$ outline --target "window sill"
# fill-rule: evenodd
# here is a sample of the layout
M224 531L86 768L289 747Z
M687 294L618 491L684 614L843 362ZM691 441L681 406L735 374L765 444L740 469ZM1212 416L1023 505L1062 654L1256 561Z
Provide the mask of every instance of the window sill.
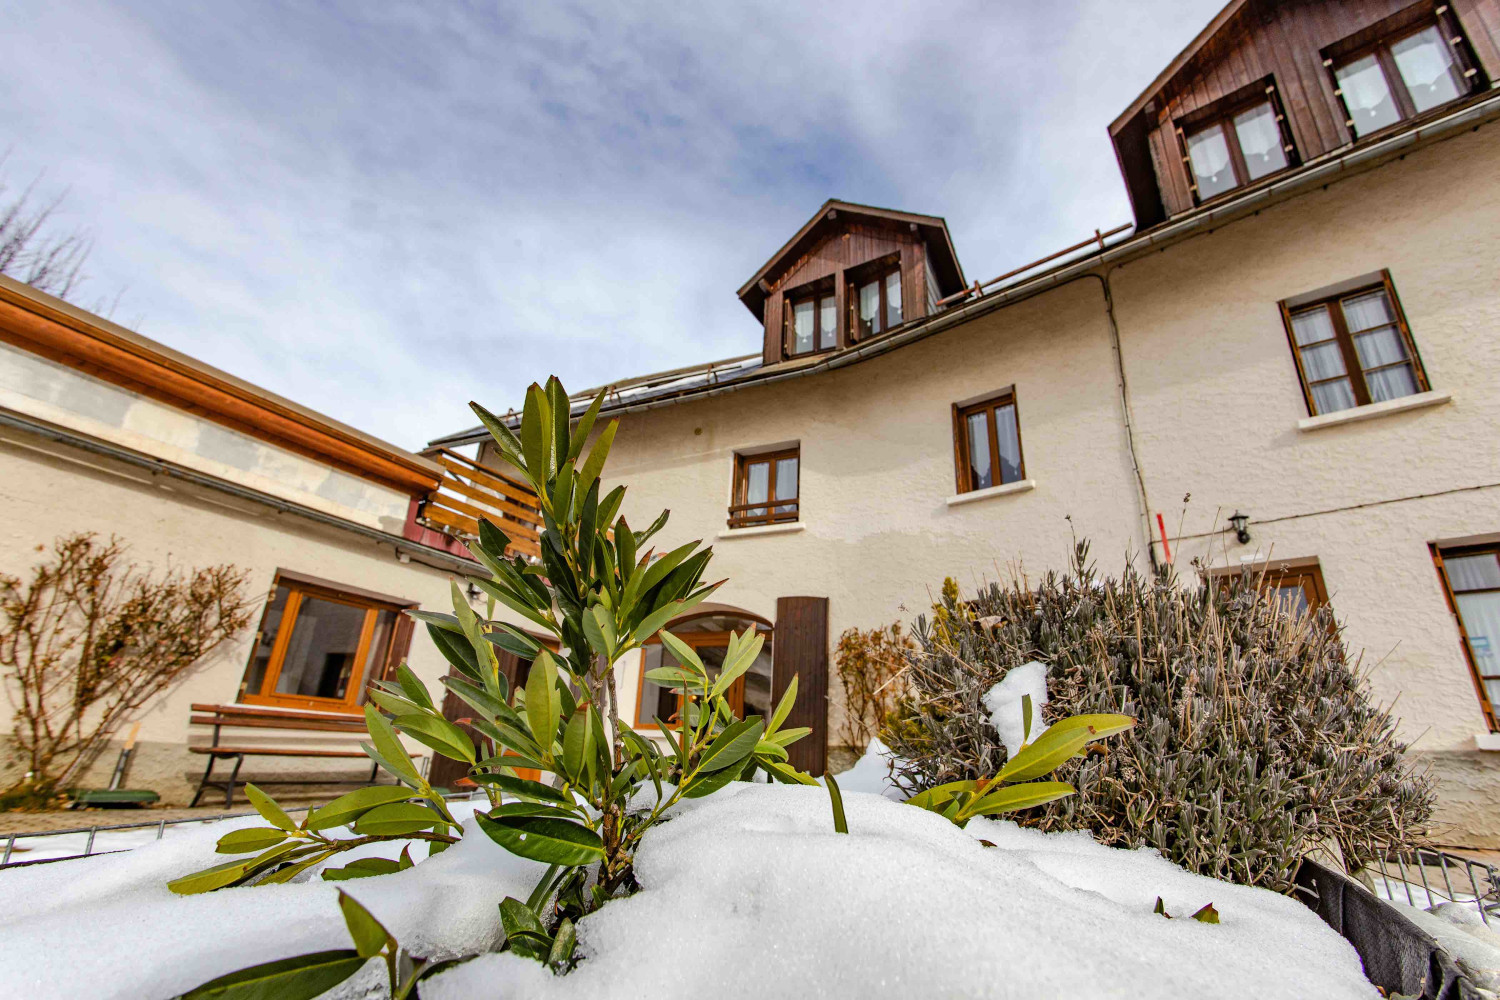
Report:
M1035 486L1035 481L1031 479L1025 479L995 487L992 487L961 494L947 498L946 505L953 507L1001 496L1020 493L1032 490Z
M788 522L790 523L757 526L743 528L727 529L718 533L717 538L723 540L759 536L796 533L805 530L805 524L801 522Z
M1500 733L1484 733L1474 735L1476 749L1482 751L1500 751Z
M1448 392L1427 391L1399 398L1338 411L1328 414L1300 419L1297 425L1299 432L1315 431L1327 427L1377 418L1390 414L1440 405L1451 401L1452 394Z

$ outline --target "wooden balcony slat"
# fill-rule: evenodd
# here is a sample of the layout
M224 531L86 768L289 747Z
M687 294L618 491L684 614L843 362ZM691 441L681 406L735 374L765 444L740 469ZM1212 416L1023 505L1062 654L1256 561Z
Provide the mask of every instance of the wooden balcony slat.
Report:
M437 525L455 530L471 538L476 538L480 530L476 519L438 505L444 498L438 497L430 501L424 506L422 518ZM511 536L510 548L521 554L540 558L540 547L536 539L536 535L532 532L529 536L524 534ZM517 525L518 528L524 531L525 525Z
M528 487L506 479L471 463L462 464L445 454L440 454L434 460L450 472L472 479L475 483L488 487L524 504L535 504L535 496Z
M494 493L456 480L445 476L441 488L459 493L466 497L476 500L497 511L508 514L520 520L527 521L537 526L542 526L544 521L540 513L533 508L523 507L496 497Z

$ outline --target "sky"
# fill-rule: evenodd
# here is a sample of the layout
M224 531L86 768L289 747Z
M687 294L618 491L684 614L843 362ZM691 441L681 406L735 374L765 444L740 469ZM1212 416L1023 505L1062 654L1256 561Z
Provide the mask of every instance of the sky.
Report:
M518 404L528 383L556 373L572 391L623 378L758 351L760 326L734 293L829 197L945 217L967 276L984 279L1131 219L1106 127L1222 6L1222 0L902 3L330 3L0 0L0 144L8 187L66 194L58 224L89 231L95 243L78 301L114 304L110 317L153 339L408 449L472 424L469 399L499 410Z

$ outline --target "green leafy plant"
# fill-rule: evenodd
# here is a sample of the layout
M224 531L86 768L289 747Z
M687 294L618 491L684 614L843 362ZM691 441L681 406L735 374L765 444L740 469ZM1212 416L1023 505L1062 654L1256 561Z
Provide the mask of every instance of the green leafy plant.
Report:
M784 783L816 784L788 763L787 747L811 730L782 727L796 700L795 677L770 718L737 719L725 694L757 658L765 639L751 630L731 636L720 671L712 676L694 651L663 627L700 603L720 585L701 582L712 552L695 541L661 553L647 545L668 520L665 511L641 532L619 515L624 487L601 494L600 476L618 425L612 421L586 449L605 395L602 391L574 425L567 394L556 378L529 388L518 434L480 405L471 404L505 459L535 491L544 522L539 563L508 555L509 539L497 525L482 519L471 552L490 574L470 581L490 598L485 617L475 612L455 581L452 614L412 611L457 674L442 680L474 713L463 721L475 735L445 718L423 683L404 665L393 682L375 682L366 711L370 740L364 751L400 783L355 791L309 813L300 825L256 788L251 799L271 826L232 832L218 842L219 852L254 856L176 879L170 888L185 894L252 882L285 881L353 846L380 840L425 840L441 851L462 832L439 793L423 778L397 733L469 766L469 777L486 792L490 808L475 815L480 830L508 851L549 866L528 901L507 899L500 912L507 948L565 971L572 963L573 922L619 894L636 889L631 860L642 836L679 801L710 794L759 770ZM620 720L612 665L656 635L677 662L651 671L647 678L681 695L675 720L659 720L665 750ZM403 862L363 859L322 874L326 880L346 880L397 871ZM523 690L509 691L497 654L502 650L533 662ZM559 654L511 623L492 619L498 605L555 640ZM543 772L546 781L519 776L517 767ZM333 836L332 831L350 825L354 837Z

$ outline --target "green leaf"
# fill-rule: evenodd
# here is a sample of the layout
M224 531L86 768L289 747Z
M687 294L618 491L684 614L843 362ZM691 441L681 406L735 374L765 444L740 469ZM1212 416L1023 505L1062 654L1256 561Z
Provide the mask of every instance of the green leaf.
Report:
M511 464L520 468L521 444L512 431L498 418L478 403L471 401L469 405L492 436L502 456Z
M533 606L530 600L516 596L494 582L475 578L473 582L484 593L494 598L503 605L535 624L539 627L555 633L558 629L544 614Z
M552 418L551 409L542 387L534 382L527 390L524 402L520 438L527 470L538 487L546 484L556 470L555 455L552 449Z
M434 644L447 661L462 674L475 680L481 680L481 674L475 651L465 637L431 624L427 624L428 633Z
M355 945L356 952L363 958L373 957L389 946L394 949L396 942L383 925L371 915L366 908L342 890L338 890L338 900L349 934Z
M216 853L230 854L257 853L280 843L285 840L288 834L282 829L257 827L232 831L219 839L215 848Z
M831 773L824 775L824 782L830 798L833 814L835 833L848 834L848 830L841 792L837 783Z
M788 716L795 703L798 687L798 675L793 675L783 695L773 713L766 730L768 737L775 733Z
M1030 693L1025 693L1022 698L1023 728L1023 746L1030 741L1030 734L1032 729L1033 717L1033 705Z
M561 714L561 705L557 690L557 669L555 661L550 652L542 649L533 663L527 680L526 693L526 713L532 736L545 756L549 759Z
M501 699L497 698L478 685L464 678L449 675L442 678L442 683L475 711L487 720L492 721L498 717L506 714L507 708Z
M408 800L414 796L410 788L400 785L377 785L357 789L343 795L312 811L306 819L306 829L315 832L348 825L369 810L381 805Z
M1127 716L1110 714L1096 714L1069 717L1054 724L1007 762L997 775L1001 781L1013 782L1024 781L1046 775L1077 754L1089 743L1127 730L1135 724L1135 720Z
M464 631L459 619L454 615L438 612L431 612L412 609L407 609L404 613L414 619L451 634L463 635Z
M389 723L374 706L367 704L364 709L369 734L379 755L377 761L399 776L418 786L422 784L420 774L415 764Z
M658 634L664 647L668 650L681 666L692 671L696 675L706 680L707 674L706 669L701 659L694 649L664 628Z
M1033 782L1003 786L986 793L983 797L963 808L959 814L966 817L972 816L994 815L1040 805L1075 794L1074 786L1065 782Z
M371 857L358 859L341 868L326 869L320 874L324 881L341 881L381 875L392 874L401 869L399 862L385 858Z
M1192 919L1202 922L1212 924L1220 924L1220 915L1211 902L1200 909L1191 915Z
M509 948L520 956L542 961L549 955L552 944L541 922L527 905L512 897L506 897L500 904L501 921Z
M729 725L709 746L699 759L698 768L699 772L710 772L741 763L753 753L763 731L764 719L757 717Z
M552 441L550 447L553 457L553 465L558 468L562 466L569 451L569 423L571 403L561 382L555 375L547 380L544 391L547 397L552 419Z
M594 745L589 706L583 705L575 712L566 727L562 743L563 749L562 765L565 775L576 785L584 785L591 769L586 766L592 762Z
M585 413L581 417L572 433L570 446L566 454L565 460L571 462L578 458L592 429L608 390L600 390Z
M532 799L571 807L575 802L566 793L541 782L516 776L496 773L474 774L471 779L478 783L491 785L517 798Z
M402 689L406 694L409 700L422 707L431 710L436 710L433 702L425 686L404 662L397 669L397 679Z
M712 772L700 772L687 784L682 796L689 799L704 797L718 791L733 781L738 779L743 770L744 760L737 764Z
M289 832L297 830L297 826L280 806L264 792L253 784L247 783L244 787L245 794L258 813L274 826Z
M711 689L710 696L715 697L722 694L741 676L748 670L758 656L764 645L764 635L752 634L748 640L744 638L745 633L741 633L739 646L726 660L719 676Z
M206 982L183 994L181 1000L311 1000L350 978L361 969L367 960L351 949L337 949L298 956L248 967Z
M538 816L504 816L493 819L484 813L475 813L482 830L496 842L518 856L547 864L555 864L572 867L599 861L604 857L603 843L597 833L583 825L560 817Z
M572 921L565 916L560 923L546 963L556 969L568 963L576 947L577 941L575 929Z
M809 775L781 762L762 759L758 762L772 775L785 783L812 786L818 785L816 779Z
M586 491L592 487L601 474L618 428L618 420L612 420L596 440L580 472L578 489Z
M401 731L448 758L473 764L477 758L472 740L458 726L438 714L413 714L398 716L393 723Z
M402 836L428 829L445 820L428 806L410 802L399 802L378 806L364 813L353 825L354 832L362 836L374 835L383 836Z
M246 876L257 865L257 859L244 860L227 862L171 880L166 884L172 892L182 895L197 894L212 891L233 884Z
M906 800L906 804L933 811L940 811L959 794L976 790L978 782L972 779L966 779L947 783L919 792Z
M769 741L784 748L808 735L812 732L811 727L796 727L789 729L784 729L768 737Z
M369 698L382 710L396 716L421 713L423 709L417 704L405 698L390 693L373 685L368 690Z

